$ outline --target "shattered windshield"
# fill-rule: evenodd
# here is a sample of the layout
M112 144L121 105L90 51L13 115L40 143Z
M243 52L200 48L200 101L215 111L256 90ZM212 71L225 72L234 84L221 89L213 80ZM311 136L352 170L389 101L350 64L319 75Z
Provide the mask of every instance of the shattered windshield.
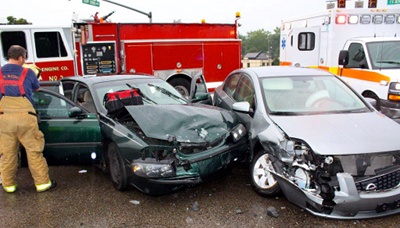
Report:
M311 114L328 113L359 112L367 112L369 109L358 96L341 81L334 76L288 76L286 77L274 77L262 78L261 81L267 111L271 114L282 115L294 115Z
M372 42L365 44L367 45L367 49L371 60L373 70L374 69L400 69L400 41L386 41L382 42Z
M185 98L168 83L162 80L154 78L155 79L142 79L138 78L133 80L132 79L128 80L108 81L99 83L94 85L97 97L103 106L102 111L106 113L103 102L104 97L106 93L115 92L117 91L128 90L132 88L136 88L140 90L140 94L143 98L144 105L153 105L157 104L162 105L187 104L188 102Z

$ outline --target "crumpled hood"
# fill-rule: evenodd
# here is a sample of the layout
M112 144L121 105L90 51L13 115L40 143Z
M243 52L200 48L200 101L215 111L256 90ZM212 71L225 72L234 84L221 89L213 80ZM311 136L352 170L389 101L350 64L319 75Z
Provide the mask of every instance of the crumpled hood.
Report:
M271 118L289 137L302 139L310 146L315 153L323 155L333 155L354 154L369 153L400 150L400 125L385 116L377 112L367 112L369 113L339 114L309 115L303 116L271 116Z
M125 106L129 113L134 119L147 137L165 140L172 136L176 137L178 142L197 143L211 142L229 132L238 122L238 121L233 112L228 111L211 106L196 104L191 104L189 105L147 105Z

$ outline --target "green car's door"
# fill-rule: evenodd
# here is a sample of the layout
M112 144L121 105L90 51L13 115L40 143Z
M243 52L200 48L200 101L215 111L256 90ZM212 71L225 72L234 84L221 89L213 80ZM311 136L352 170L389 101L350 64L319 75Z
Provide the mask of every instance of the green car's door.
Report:
M57 93L44 89L35 92L33 97L35 104L35 108L38 112L40 117L39 128L44 133L45 141L45 145L44 154L49 164L79 164L92 163L100 153L101 149L101 135L99 123L95 114L89 114L84 111L76 117L70 117L70 109L76 106L72 101Z

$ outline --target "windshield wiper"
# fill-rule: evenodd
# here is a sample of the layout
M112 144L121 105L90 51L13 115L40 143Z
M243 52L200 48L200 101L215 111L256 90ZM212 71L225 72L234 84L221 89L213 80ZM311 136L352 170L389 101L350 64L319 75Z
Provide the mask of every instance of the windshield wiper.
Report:
M383 63L394 64L400 65L400 62L399 61L385 60L379 60L375 62L379 63Z
M148 97L144 94L143 94L139 88L134 87L131 85L127 83L126 84L127 86L132 89L136 89L140 96L142 96L145 100L154 104L158 104L157 103Z
M286 115L290 116L297 115L304 115L304 113L295 112L281 111L274 111L269 113L272 115Z
M164 94L168 95L170 97L174 98L178 100L185 101L183 102L187 103L187 99L186 101L185 99L174 94L164 88L149 83L148 85L153 87L157 90Z

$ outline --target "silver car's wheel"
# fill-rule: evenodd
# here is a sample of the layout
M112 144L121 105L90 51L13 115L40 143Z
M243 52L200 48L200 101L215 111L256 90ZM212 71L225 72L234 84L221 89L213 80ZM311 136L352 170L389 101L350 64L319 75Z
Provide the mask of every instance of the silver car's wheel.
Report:
M269 196L274 195L279 192L280 192L280 188L278 183L270 171L270 170L274 170L271 160L269 158L270 154L263 152L259 152L255 157L252 162L250 166L251 184L255 191L259 194L263 196Z

